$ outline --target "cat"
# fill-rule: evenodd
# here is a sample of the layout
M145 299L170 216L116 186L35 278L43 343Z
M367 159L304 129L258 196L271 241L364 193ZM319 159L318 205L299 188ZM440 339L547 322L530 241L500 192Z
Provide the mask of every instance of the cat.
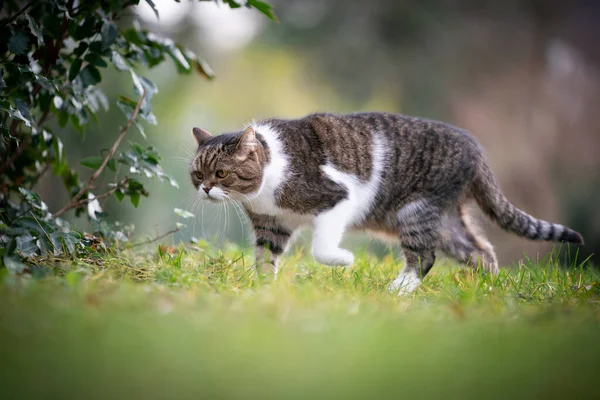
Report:
M365 230L399 243L405 259L405 267L389 286L389 290L401 294L412 293L434 265L437 249L462 263L494 274L498 272L498 262L492 246L469 217L467 206L475 202L487 216L505 230L529 239L583 244L583 237L577 232L564 226L537 219L518 209L503 195L488 165L482 148L473 136L466 131L442 122L390 113L367 112L342 115L319 113L296 119L269 119L250 125L242 131L214 136L201 128L192 128L198 147L190 166L191 180L203 200L220 202L232 199L243 205L254 230L257 268L262 274L277 273L279 258L290 245L301 227L312 225L312 256L318 263L334 266L351 266L354 260L353 253L339 246L345 232L350 229Z

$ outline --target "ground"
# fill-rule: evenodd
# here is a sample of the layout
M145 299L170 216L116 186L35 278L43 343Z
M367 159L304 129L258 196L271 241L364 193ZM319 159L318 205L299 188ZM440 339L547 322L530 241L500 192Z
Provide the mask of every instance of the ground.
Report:
M401 267L391 256L381 258L358 252L355 266L348 269L322 267L298 254L287 256L277 281L258 280L251 267L251 254L234 247L221 252L206 245L192 248L153 248L139 252L125 251L91 257L84 261L47 260L29 276L17 277L0 270L0 385L7 398L125 398L261 399L372 398L589 398L597 396L597 364L600 354L600 274L585 262L561 268L551 255L505 269L495 278L451 265L437 265L414 295L398 298L385 289Z

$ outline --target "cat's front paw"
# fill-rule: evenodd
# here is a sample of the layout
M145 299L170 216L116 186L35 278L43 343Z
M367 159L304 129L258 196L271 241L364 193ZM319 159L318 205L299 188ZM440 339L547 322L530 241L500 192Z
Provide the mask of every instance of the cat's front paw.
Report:
M257 262L256 267L256 271L260 277L261 276L265 277L268 276L276 276L278 272L277 264L273 261L265 261L261 262Z
M399 296L405 296L410 294L416 290L421 284L421 280L416 273L410 273L403 272L391 283L389 284L388 289L389 291L398 295Z
M325 251L313 252L313 256L316 261L322 264L333 266L351 266L354 262L354 256L350 251L343 249L332 249Z

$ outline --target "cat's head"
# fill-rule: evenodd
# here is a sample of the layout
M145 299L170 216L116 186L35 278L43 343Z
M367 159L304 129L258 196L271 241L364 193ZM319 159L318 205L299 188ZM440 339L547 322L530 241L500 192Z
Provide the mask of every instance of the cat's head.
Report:
M225 134L214 136L201 128L193 128L193 133L199 146L190 166L190 173L192 182L202 199L217 202L224 201L229 198L236 200L244 200L245 196L257 192L262 181L265 156L264 148L257 138L253 127L248 127L242 132Z

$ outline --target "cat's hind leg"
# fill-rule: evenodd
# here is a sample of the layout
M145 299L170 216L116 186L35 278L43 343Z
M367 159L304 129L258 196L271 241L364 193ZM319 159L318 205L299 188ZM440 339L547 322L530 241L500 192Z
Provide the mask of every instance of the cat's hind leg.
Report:
M332 266L349 266L353 264L354 260L354 256L350 251L339 248L340 242L353 214L353 203L348 200L344 200L336 205L332 208L317 215L314 220L313 225L312 254L313 258L319 263Z
M405 267L394 281L388 287L390 291L403 295L411 293L417 288L434 264L436 258L435 251L438 245L441 216L441 208L425 200L417 200L406 205L397 214L399 236L405 259Z
M446 215L443 221L439 247L442 252L458 261L475 269L482 268L485 272L490 272L494 274L498 272L498 264L496 256L492 246L477 226L470 215L466 205L459 205L456 209Z

